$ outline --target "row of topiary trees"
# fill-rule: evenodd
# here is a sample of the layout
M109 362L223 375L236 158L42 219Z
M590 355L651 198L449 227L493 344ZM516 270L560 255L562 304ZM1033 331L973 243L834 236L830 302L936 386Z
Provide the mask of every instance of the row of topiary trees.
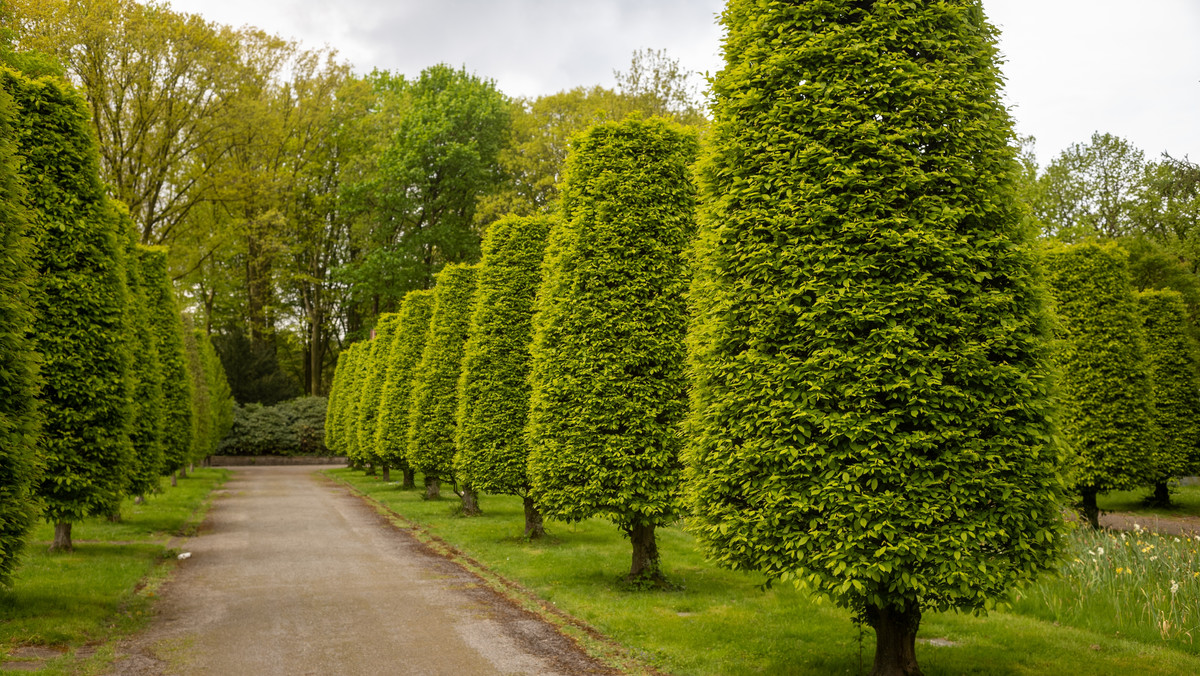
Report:
M0 579L7 581L32 520L39 514L55 525L54 549L71 549L71 524L93 515L117 517L121 498L157 492L160 478L209 453L231 418L232 398L207 335L185 327L176 303L163 249L137 245L133 225L124 207L107 196L99 175L99 157L84 98L55 73L29 74L0 65L0 229L0 418L0 523L4 524L0 538Z
M660 580L653 529L682 516L710 556L727 567L761 571L771 580L795 581L849 609L877 632L874 674L918 674L914 643L923 610L984 610L1055 563L1061 545L1063 500L1072 486L1094 506L1094 492L1130 483L1114 477L1143 463L1146 449L1195 449L1194 430L1177 420L1198 394L1172 294L1145 294L1142 314L1110 251L1089 245L1051 253L1045 279L1037 243L1017 204L1011 122L1000 100L993 32L976 0L791 3L773 0L731 0L723 15L726 67L714 79L713 125L699 169L699 197L689 175L696 139L658 120L598 125L572 141L557 220L500 220L487 234L482 264L446 268L432 291L414 292L373 342L355 345L338 361L326 441L358 464L388 464L454 484L469 511L475 489L524 496L527 535L540 533L540 514L571 521L601 514L617 524L633 542L632 578ZM1155 331L1162 353L1148 358L1141 331ZM1154 477L1181 471L1161 456ZM1100 292L1110 282L1121 297Z

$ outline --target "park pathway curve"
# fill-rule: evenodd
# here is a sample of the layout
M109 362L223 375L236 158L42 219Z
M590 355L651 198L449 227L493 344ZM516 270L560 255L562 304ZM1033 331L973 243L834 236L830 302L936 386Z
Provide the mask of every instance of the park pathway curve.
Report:
M452 674L456 676L499 674L613 674L548 624L489 590L472 574L434 554L344 487L321 477L312 467L240 467L218 493L199 536L184 545L189 554L163 588L152 626L120 647L113 673L123 675L204 674L268 676L274 674Z

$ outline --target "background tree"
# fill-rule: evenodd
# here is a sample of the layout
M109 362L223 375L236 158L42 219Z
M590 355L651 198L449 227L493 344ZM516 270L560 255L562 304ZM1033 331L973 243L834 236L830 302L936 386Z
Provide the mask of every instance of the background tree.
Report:
M441 481L454 481L453 464L455 452L457 401L457 388L478 277L478 265L456 264L447 266L438 274L427 338L413 376L407 435L407 458L410 465L425 475L428 498L438 498ZM474 487L465 483L454 488L462 500L464 515L471 516L479 513Z
M400 316L395 313L388 313L380 316L376 326L374 339L367 344L365 366L361 375L362 386L357 422L358 446L365 461L380 469L384 481L390 481L390 473L391 465L384 456L378 453L376 443L382 394L391 362L391 352Z
M876 630L875 674L918 674L914 639L924 610L983 610L1054 562L1058 544L1060 479L1047 363L1048 329L1032 243L1015 203L1017 171L1010 120L1000 100L994 32L974 0L933 3L895 1L796 3L731 0L724 13L726 67L715 77L712 139L701 172L703 195L690 356L695 374L687 465L693 529L712 558L729 567L762 571L769 580L795 581L845 607Z
M1128 270L1126 253L1113 243L1086 243L1049 249L1047 257L1048 278L1056 300L1056 311L1061 328L1061 346L1056 357L1062 374L1060 422L1064 436L1073 449L1074 472L1071 477L1082 500L1083 512L1094 529L1099 527L1096 494L1109 491L1127 489L1151 483L1155 416L1151 396L1145 337Z
M684 250L694 231L695 194L689 170L698 146L694 135L659 119L647 121L632 117L623 122L598 125L574 139L563 188L560 221L552 230L535 317L528 432L530 477L535 502L543 512L555 518L576 521L599 514L614 522L633 542L630 580L656 583L662 578L654 530L678 515L680 423L686 408L684 337L686 323Z
M1072 144L1050 163L1040 181L1040 201L1034 204L1034 210L1048 232L1068 241L1090 236L1114 238L1132 234L1136 227L1133 210L1142 188L1145 165L1143 153L1123 138L1096 132L1088 144Z
M427 337L434 303L433 290L414 290L405 295L401 306L380 403L374 451L388 466L400 468L403 472L403 488L412 488L414 484L413 469L407 458L408 438L407 434L414 375L421 358Z
M15 124L19 109L4 88L0 88L0 251L5 252L0 257L0 585L8 585L38 511L33 488L40 472L37 456L41 421L37 403L40 387L37 354L34 349L31 289L35 283L31 266L31 242L27 235L27 213L25 209L25 187L19 176Z
M163 409L164 471L172 476L172 485L176 484L176 473L184 473L193 442L193 393L191 376L185 351L184 328L167 270L167 251L161 247L144 247L139 250L141 272L149 301L151 329L153 333L163 374Z
M552 221L549 217L513 217L504 218L492 224L485 239L476 296L463 358L458 393L456 474L467 484L486 492L518 495L524 499L526 539L544 535L542 519L531 497L528 473L528 446L523 437L529 410L529 375L533 306L541 276L541 264Z
M1188 314L1181 295L1173 291L1142 291L1138 297L1146 338L1150 390L1153 403L1153 429L1157 432L1152 459L1153 504L1164 507L1171 505L1167 481L1196 471L1200 456L1200 356L1195 339L1188 330Z
M36 347L42 357L44 384L40 401L45 420L42 454L46 471L37 489L46 506L45 517L56 526L52 549L71 549L71 524L91 515L112 514L127 483L130 458L129 353L125 340L127 292L122 257L123 234L118 210L105 196L99 176L99 160L82 95L56 77L29 78L6 68L0 68L0 85L19 107L15 130L17 152L25 158L20 174L28 190L26 203L33 254Z

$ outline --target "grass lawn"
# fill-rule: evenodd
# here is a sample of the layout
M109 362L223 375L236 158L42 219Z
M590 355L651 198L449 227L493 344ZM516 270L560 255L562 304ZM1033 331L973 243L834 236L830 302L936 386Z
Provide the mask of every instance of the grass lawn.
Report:
M704 561L690 536L678 527L661 529L659 543L664 569L681 590L669 592L624 591L618 581L629 568L630 547L611 524L595 519L572 525L548 521L549 538L543 542L524 542L521 500L506 496L483 496L484 517L455 517L456 497L424 502L419 491L407 491L352 470L338 469L326 473L348 483L500 575L595 628L621 644L632 657L667 673L684 674L854 674L870 672L874 647L873 632L860 633L850 621L848 613L784 584L763 591L761 575L721 570ZM949 674L1200 674L1200 657L1170 646L1047 620L1028 614L996 612L985 618L950 613L925 615L919 635L918 658L926 675ZM952 645L929 644L929 639L942 639Z
M53 526L43 523L34 529L10 589L0 591L0 654L5 655L3 668L15 668L13 662L45 660L43 673L100 673L112 659L115 642L144 625L156 590L174 564L176 552L167 548L174 537L194 534L206 510L211 491L225 481L229 472L221 469L199 469L172 489L164 480L164 491L138 506L127 500L122 508L122 521L114 524L104 519L93 519L73 525L74 553L50 554L47 549L53 538Z
M1170 491L1172 506L1167 508L1153 508L1145 505L1146 498L1152 494L1152 488L1142 488L1129 491L1115 491L1098 496L1097 503L1101 510L1112 512L1129 512L1139 514L1167 516L1185 516L1200 517L1200 486L1196 485L1174 486Z

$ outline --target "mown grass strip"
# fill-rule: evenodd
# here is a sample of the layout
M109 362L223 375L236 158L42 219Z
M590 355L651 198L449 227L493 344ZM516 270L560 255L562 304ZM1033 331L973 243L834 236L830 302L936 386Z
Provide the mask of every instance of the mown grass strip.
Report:
M1150 507L1145 502L1152 493L1152 488L1143 488L1126 491L1115 491L1097 497L1097 503L1101 510L1108 512L1128 512L1133 514L1172 517L1200 517L1200 485L1186 485L1174 487L1171 492L1172 505L1168 507Z
M857 632L847 613L784 584L763 591L760 575L717 569L703 559L690 536L678 527L662 529L660 543L666 573L681 589L673 592L637 592L625 590L619 581L628 568L628 545L612 525L595 519L575 524L549 523L550 538L535 543L522 539L523 513L520 499L504 496L484 496L482 517L463 518L455 514L458 500L423 501L419 491L405 491L354 470L327 471L506 579L510 580L626 647L631 654L665 672L680 674L855 674L870 671L874 634ZM920 633L919 657L925 674L1023 674L1078 673L1125 676L1129 673L1200 674L1200 658L1177 649L1070 626L1059 626L1035 617L998 612L984 618L954 614L926 614Z
M0 653L4 654L2 668L16 667L15 662L38 662L46 674L100 673L112 660L115 643L146 624L157 590L174 566L177 552L170 545L176 538L194 535L209 506L212 492L228 478L227 469L200 469L138 506L127 500L122 508L122 521L114 523L104 519L93 519L74 525L75 552L51 555L47 550L54 533L52 526L43 523L35 529L10 589L0 592Z

